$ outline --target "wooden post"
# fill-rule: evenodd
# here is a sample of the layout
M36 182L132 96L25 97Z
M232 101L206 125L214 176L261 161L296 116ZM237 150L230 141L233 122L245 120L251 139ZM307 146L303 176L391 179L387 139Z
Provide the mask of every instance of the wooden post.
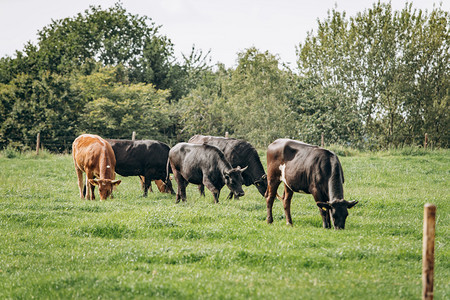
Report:
M324 147L324 135L322 132L321 137L321 147Z
M132 141L135 141L135 138L136 134L134 130L132 133Z
M425 149L427 149L428 139L428 135L429 134L425 133L424 148Z
M39 155L40 141L40 132L38 132L36 142L36 155Z
M426 203L424 207L424 214L423 237L423 263L422 282L423 286L422 295L422 299L433 300L433 287L434 265L434 256L435 234L435 227L436 205Z
M228 138L229 136L229 134L227 130L225 133L225 138Z

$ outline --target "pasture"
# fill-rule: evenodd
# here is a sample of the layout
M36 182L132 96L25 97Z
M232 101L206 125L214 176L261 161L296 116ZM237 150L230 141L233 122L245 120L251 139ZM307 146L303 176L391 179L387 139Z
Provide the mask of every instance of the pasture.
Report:
M117 298L129 299L152 298L199 299L420 299L421 291L423 205L428 202L437 204L435 283L435 299L450 299L450 150L401 152L357 153L351 156L340 156L345 178L344 190L346 200L358 200L359 204L350 210L345 231L323 230L321 218L311 195L295 194L292 203L293 228L286 225L281 201L274 203L274 224L266 224L266 201L253 186L244 188L246 195L238 201L225 199L229 189L223 187L218 206L213 203L213 197L208 190L205 198L200 197L195 185L188 185L187 203L175 204L175 195L160 194L153 185L154 192L143 198L137 177L117 177L123 180L112 199L103 202L97 201L80 201L71 155L44 155L21 154L8 159L4 152L0 157L0 299ZM265 155L261 153L261 160L265 166Z

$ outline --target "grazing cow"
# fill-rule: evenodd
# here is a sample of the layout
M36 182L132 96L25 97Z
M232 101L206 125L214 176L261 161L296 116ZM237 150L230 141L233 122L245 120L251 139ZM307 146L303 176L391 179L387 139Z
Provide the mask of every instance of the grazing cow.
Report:
M216 147L206 144L198 145L200 144L179 143L172 148L169 153L169 162L178 185L177 198L177 203L181 200L186 201L186 186L190 183L199 185L202 184L208 188L212 193L214 197L214 202L218 203L220 191L225 184L237 197L245 195L242 189L243 178L242 174L246 169L236 168L232 168L230 163L226 160L222 151ZM170 168L168 163L167 168Z
M83 134L75 139L72 146L72 152L76 171L78 179L78 183L81 199L84 199L86 191L86 199L91 200L95 199L94 193L95 185L98 185L99 189L100 200L106 200L112 193L113 187L119 185L122 180L115 180L115 169L116 161L115 156L110 144L100 137L100 136L88 134ZM83 172L86 172L86 185L83 184Z
M148 194L148 190L151 186L151 180L166 180L166 167L168 160L168 155L170 147L164 143L153 140L142 140L134 141L130 140L108 139L107 141L110 143L115 154L117 163L116 166L116 172L123 176L139 176L144 188L143 196L146 197ZM168 193L174 193L170 180L166 183L164 191Z
M352 208L358 201L348 201L344 200L343 191L344 178L342 168L338 158L334 153L325 149L289 139L278 139L268 146L267 154L268 188L266 193L267 203L267 223L273 223L272 210L273 203L279 185L283 180L285 188L283 196L283 201L287 223L292 224L290 209L291 200L294 192L302 192L313 195L322 217L324 228L331 228L331 220L336 229L344 229L346 219L348 215L347 209Z
M258 154L254 147L249 143L243 140L239 140L239 139L200 135L195 135L189 139L188 143L201 144L206 143L218 147L224 154L226 158L234 168L238 166L246 166L248 167L242 174L245 186L255 185L262 196L264 196L267 188L267 175L266 175ZM204 196L204 189L203 185L200 185L200 191ZM231 191L227 198L231 199L233 197L233 193Z

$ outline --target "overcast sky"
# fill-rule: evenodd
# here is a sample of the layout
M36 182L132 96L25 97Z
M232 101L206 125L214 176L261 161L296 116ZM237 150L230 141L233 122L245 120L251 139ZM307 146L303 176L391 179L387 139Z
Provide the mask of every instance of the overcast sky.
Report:
M317 19L323 20L327 15L327 11L336 6L338 11L345 11L350 16L371 7L376 0L248 0L123 0L122 4L129 13L149 16L158 25L162 25L161 32L171 39L175 47L176 56L180 57L180 53L188 54L193 44L204 51L211 49L212 63L221 62L228 67L235 66L238 52L253 46L262 51L268 50L271 54L278 54L282 61L295 66L295 50L297 45L305 39L307 32L317 27ZM113 5L118 0L0 0L0 57L13 56L16 50L22 50L27 40L36 43L37 32L53 20L71 17L89 8L90 5L100 5L104 9ZM434 3L438 7L441 0L413 0L413 7L431 11ZM400 10L405 7L406 0L391 0L394 9ZM450 9L450 0L442 2L442 8L447 11Z

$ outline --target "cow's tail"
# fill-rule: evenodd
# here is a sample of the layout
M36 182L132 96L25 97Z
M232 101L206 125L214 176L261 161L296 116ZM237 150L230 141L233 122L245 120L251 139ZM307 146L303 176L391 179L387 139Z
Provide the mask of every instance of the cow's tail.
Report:
M335 156L335 160L332 161L331 174L329 181L329 195L330 201L333 199L343 199L343 193L344 195L343 186L344 180L343 171L339 160L337 156Z
M169 158L167 159L166 170L166 177L164 181L166 191L170 191L172 194L174 193L170 178L170 173L172 173L172 171Z
M171 173L170 161L171 160L167 159L166 168L166 177L164 181L165 184L167 184L167 183L170 179L170 171Z

